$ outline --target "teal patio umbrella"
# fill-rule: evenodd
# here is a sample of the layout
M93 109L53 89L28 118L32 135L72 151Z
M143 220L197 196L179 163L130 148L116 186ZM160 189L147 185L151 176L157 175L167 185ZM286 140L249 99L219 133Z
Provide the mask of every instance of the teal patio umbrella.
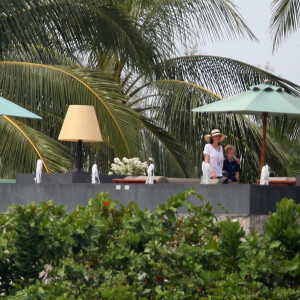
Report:
M252 115L262 115L263 119L263 134L261 160L261 168L265 165L266 141L266 135L267 117L271 115L278 116L283 116L300 117L300 98L292 95L284 91L282 87L275 86L266 81L265 83L249 87L249 90L240 94L229 97L216 102L199 107L192 110L194 112L221 113L230 113Z
M0 115L4 115L16 117L29 118L42 119L41 117L20 106L2 97L0 97Z

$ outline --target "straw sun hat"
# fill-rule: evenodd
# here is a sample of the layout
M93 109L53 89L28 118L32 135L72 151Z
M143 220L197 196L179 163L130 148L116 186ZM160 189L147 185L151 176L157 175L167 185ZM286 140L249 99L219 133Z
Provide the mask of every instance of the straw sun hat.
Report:
M210 138L213 136L221 135L221 137L220 142L221 142L227 137L226 135L221 133L219 129L215 129L213 130L212 130L210 134L205 135L205 141L208 143L210 143Z

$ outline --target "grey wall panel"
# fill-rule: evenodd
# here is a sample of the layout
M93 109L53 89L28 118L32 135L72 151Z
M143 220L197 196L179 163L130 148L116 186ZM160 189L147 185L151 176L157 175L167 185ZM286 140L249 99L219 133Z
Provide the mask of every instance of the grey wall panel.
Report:
M258 214L269 214L269 211L275 211L277 202L283 197L293 198L298 203L300 203L300 186L262 186L245 184L230 184L226 185L218 184L205 185L195 184L156 184L152 185L138 184L115 184L111 183L103 184L75 183L42 183L38 184L28 183L4 183L0 185L0 212L6 211L9 205L13 203L23 204L28 203L52 200L57 204L61 204L66 205L68 212L76 209L77 205L85 206L90 198L95 197L99 192L108 193L112 199L120 201L126 205L131 201L137 202L140 208L153 210L158 204L165 203L168 198L190 188L194 188L196 193L202 195L205 201L209 201L214 208L214 213L221 214L225 212L217 205L221 204L224 208L228 210L228 214L237 214L241 215ZM195 204L199 205L202 202L194 196L189 199Z

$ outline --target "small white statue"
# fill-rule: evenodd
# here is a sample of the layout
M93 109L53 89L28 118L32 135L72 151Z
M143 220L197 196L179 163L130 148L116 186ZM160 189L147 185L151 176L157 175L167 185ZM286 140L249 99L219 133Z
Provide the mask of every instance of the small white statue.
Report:
M148 174L147 179L145 183L146 184L153 184L154 182L153 183L154 169L154 165L155 164L151 163L148 168L147 173Z
M264 165L266 166L263 166L261 173L260 180L260 185L268 185L269 183L269 169L268 165Z
M36 175L34 179L35 183L39 183L41 182L42 172L43 167L43 163L41 159L38 159L37 162L36 171Z
M209 184L209 180L211 177L211 168L210 164L203 161L202 164L202 171L203 173L202 182L200 183L205 184Z
M97 184L101 183L100 181L99 174L97 166L97 164L94 164L92 167L91 183L93 184Z

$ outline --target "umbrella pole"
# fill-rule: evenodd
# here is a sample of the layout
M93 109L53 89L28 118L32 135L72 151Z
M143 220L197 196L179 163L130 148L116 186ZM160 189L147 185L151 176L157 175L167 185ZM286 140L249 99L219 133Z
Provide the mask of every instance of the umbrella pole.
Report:
M261 161L260 172L265 164L266 148L266 133L267 121L267 117L268 117L267 113L263 113L263 133L262 148L261 157Z

